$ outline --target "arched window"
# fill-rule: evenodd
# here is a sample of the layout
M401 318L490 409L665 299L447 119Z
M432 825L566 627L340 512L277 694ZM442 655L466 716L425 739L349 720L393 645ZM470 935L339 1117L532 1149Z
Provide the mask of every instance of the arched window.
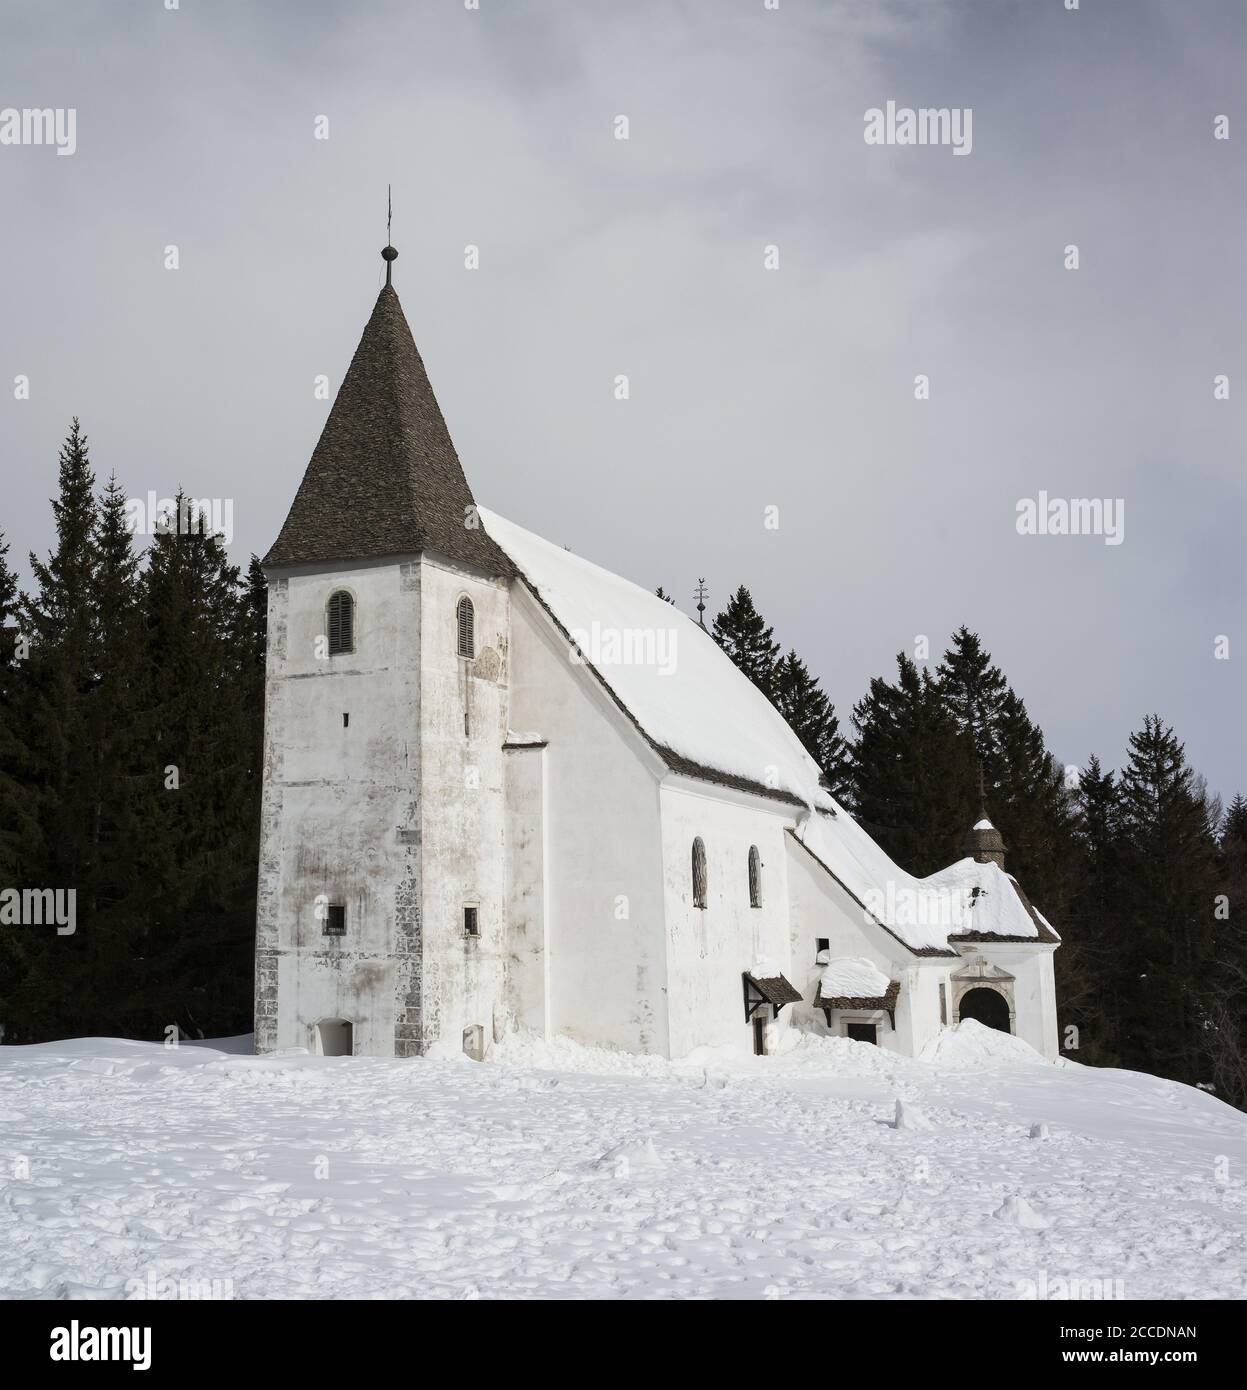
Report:
M696 837L692 847L692 874L694 907L701 909L706 909L707 885L707 872L705 846L701 838Z
M352 596L344 591L336 591L330 597L327 607L327 625L328 647L330 655L353 652L354 648L354 601Z
M457 607L458 656L468 658L475 658L474 635L474 610L470 599L465 596L460 598Z
M762 907L761 892L761 865L760 854L757 846L751 846L748 855L748 876L750 903L752 908L758 908Z

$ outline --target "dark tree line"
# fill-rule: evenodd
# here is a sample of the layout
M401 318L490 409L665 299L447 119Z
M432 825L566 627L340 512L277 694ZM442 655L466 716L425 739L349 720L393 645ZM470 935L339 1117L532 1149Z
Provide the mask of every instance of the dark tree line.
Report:
M0 886L75 891L73 933L29 922L0 926L0 1021L8 1044L68 1035L113 1034L162 1039L174 1027L190 1037L233 1033L249 1029L259 803L266 590L257 560L243 579L216 537L175 523L157 527L144 554L138 552L117 478L98 488L77 420L60 454L54 549L43 559L31 554L32 592L20 593L3 545L0 559Z
M829 788L902 868L924 877L963 856L965 834L980 810L980 784L988 812L1007 843L1006 866L1064 939L1055 959L1062 1044L1070 1056L1082 1062L1131 1068L1209 1087L1238 1107L1247 1109L1247 802L1240 794L1225 812L1189 765L1176 733L1153 713L1130 738L1128 762L1119 772L1105 770L1096 756L1071 775L1057 762L1019 697L975 634L962 626L933 669L898 653L895 678L875 677L852 711L853 738L842 737L835 710L794 650L786 656L743 585L714 621L713 635L734 662L777 705L822 769Z

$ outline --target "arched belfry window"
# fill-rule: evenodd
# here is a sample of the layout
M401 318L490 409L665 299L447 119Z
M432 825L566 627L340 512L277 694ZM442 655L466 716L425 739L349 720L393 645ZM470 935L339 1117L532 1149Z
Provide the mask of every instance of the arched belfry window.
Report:
M707 908L707 870L705 846L701 838L696 837L692 847L692 878L694 907L701 909Z
M757 846L751 846L748 855L748 876L750 903L752 908L758 908L762 907L761 882L761 865L760 854Z
M474 610L470 599L465 596L460 598L457 607L457 634L458 656L468 658L475 658L474 625Z
M346 591L336 591L330 597L327 607L327 626L328 648L330 655L353 652L354 648L354 598Z

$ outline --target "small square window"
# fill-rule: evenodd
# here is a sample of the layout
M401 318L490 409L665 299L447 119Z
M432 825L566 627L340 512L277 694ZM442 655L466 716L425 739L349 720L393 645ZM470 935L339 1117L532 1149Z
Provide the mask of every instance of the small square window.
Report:
M340 936L345 935L346 928L345 905L341 904L328 904L327 913L324 923L323 934Z
M477 906L465 906L463 911L464 929L465 936L476 938L480 936L479 923L479 910Z

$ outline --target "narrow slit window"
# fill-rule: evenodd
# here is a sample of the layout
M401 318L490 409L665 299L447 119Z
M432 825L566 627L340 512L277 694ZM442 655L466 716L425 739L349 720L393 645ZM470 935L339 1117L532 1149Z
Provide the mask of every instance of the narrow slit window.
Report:
M471 659L475 657L474 632L474 610L470 599L465 596L459 599L457 607L457 630L458 656Z
M337 591L330 596L327 607L326 621L329 655L354 652L354 601L351 595L344 591Z
M705 846L701 838L696 837L692 847L692 881L694 906L699 909L705 909L707 904L707 870Z
M323 935L342 936L346 934L346 909L344 904L328 904L323 931Z
M479 923L479 910L477 906L464 906L463 916L465 937L478 938L480 934Z
M761 873L761 866L760 853L757 846L751 846L748 855L748 878L750 902L751 908L756 909L762 907Z

